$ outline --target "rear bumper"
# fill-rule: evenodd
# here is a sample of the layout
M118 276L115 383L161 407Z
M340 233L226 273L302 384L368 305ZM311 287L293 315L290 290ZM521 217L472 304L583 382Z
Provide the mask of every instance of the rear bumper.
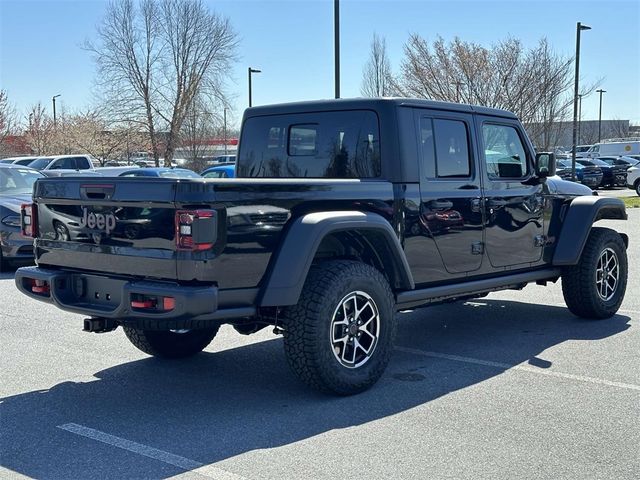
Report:
M220 323L225 319L247 317L255 315L255 308L251 307L218 309L218 289L214 286L186 286L171 282L137 281L124 278L95 275L77 272L45 269L37 267L26 267L16 270L15 282L18 289L29 297L55 305L62 310L98 318L114 319L119 323L134 324L138 321L143 324L150 319L157 320L158 329L162 329L162 322L166 321L166 329L189 328L195 322L209 321ZM141 296L157 299L158 310L132 307L132 302ZM34 280L48 282L49 292L39 293L32 291ZM163 296L174 298L175 305L170 311L161 310ZM182 325L175 321L184 321Z

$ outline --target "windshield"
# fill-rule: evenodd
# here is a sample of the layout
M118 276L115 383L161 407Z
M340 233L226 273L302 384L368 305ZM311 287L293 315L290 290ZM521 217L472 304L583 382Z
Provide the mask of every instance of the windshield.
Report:
M559 161L558 164L563 167L566 168L571 168L572 166L572 165L571 161ZM577 162L576 163L576 170L584 168L584 166Z
M38 170L43 169L53 160L53 157L41 157L32 161L29 165L30 168L33 168Z
M638 160L634 158L626 156L623 156L619 159L633 166L638 166L638 165L640 162L640 160Z
M159 176L167 178L201 178L200 175L190 170L184 169L172 169L174 170L163 171L159 172Z
M21 168L2 168L0 171L0 195L10 195L31 194L33 189L33 185L38 178L43 178L44 176L38 172L32 170Z
M591 164L598 166L608 166L610 165L606 162L598 159L592 159L590 160Z

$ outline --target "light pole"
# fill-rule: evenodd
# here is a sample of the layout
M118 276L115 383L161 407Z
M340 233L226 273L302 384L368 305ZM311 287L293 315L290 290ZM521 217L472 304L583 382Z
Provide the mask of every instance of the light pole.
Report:
M261 70L248 67L248 80L249 100L249 107L253 106L252 105L252 74L255 73L261 73Z
M572 146L572 180L576 182L576 159L577 137L577 126L578 104L579 80L579 70L580 48L580 38L582 30L589 30L592 28L579 22L577 22L576 31L576 47L575 68L574 91L573 137Z
M223 114L223 126L224 146L224 153L226 156L227 152L227 107L224 107Z
M599 102L599 110L598 131L598 142L602 141L601 140L601 123L602 103L602 97L603 93L606 93L606 91L602 89L599 89L595 92L599 93L600 97Z
M57 94L52 97L53 109L53 113L54 129L58 128L57 127L56 110L56 98L61 96L61 94Z
M581 108L582 98L585 94L579 94L578 96L579 100L578 113L578 134L577 145L581 144Z
M340 40L339 17L339 0L334 0L334 58L335 94L336 99L340 98Z

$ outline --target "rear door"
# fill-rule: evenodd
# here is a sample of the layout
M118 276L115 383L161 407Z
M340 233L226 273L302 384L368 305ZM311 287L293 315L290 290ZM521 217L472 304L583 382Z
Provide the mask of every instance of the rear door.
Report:
M421 234L434 239L446 270L451 274L465 274L479 269L482 263L483 251L482 247L483 225L481 206L481 183L480 172L477 166L473 119L470 114L424 110L416 109L415 118L417 125L419 153L421 158L420 190L421 198L419 225Z
M492 266L498 268L522 265L540 260L544 243L543 230L543 184L531 182L534 165L533 150L520 124L515 120L481 116L477 117L477 136L479 141L484 183L485 244L487 255Z

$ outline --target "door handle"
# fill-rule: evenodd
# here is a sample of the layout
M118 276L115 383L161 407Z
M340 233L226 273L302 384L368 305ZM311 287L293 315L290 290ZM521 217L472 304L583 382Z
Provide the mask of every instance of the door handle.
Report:
M446 200L442 200L438 199L440 200L434 200L427 202L427 207L433 210L447 210L452 208L453 206L453 202Z

